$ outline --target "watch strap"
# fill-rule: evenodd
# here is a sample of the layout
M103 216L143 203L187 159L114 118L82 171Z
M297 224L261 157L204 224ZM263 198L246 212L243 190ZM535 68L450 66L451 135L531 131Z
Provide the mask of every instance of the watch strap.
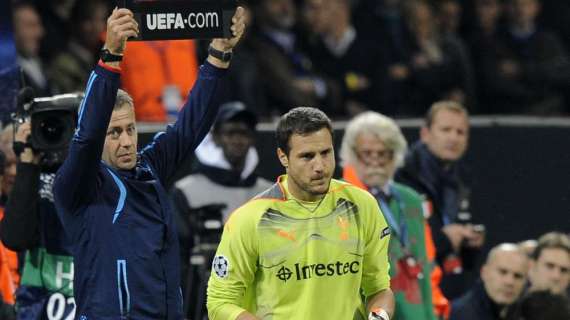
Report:
M123 57L123 55L118 55L111 53L109 49L103 48L100 53L100 57L101 61L106 62L117 62L122 61Z
M216 49L210 45L208 48L208 54L222 61L223 62L229 62L231 59L233 54L232 51L221 51Z

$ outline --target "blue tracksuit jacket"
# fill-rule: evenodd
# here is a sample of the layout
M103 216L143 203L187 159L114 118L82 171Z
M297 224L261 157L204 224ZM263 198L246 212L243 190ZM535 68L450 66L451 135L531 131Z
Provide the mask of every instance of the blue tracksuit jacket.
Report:
M85 98L79 109L78 127L71 143L68 156L57 174L54 186L54 193L57 210L65 230L73 241L74 269L74 289L77 308L75 318L80 320L111 319L182 319L182 301L180 285L178 240L172 212L163 184L172 175L186 155L193 151L210 129L218 110L222 76L225 71L206 63L200 69L198 78L176 123L167 127L166 131L156 135L152 143L140 152L135 169L127 171L113 169L101 161L102 151L120 80L119 73L101 64L97 66L88 81Z

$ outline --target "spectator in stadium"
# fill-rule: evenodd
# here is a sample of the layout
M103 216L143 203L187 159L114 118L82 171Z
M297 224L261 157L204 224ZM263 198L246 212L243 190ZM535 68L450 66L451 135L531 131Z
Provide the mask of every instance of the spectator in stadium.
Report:
M461 4L459 0L441 0L439 1L435 1L435 7L437 18L438 24L440 31L443 36L450 35L458 36L461 25L461 20L463 13L463 9Z
M44 32L42 21L36 9L32 3L25 1L14 3L12 8L14 23L14 37L17 53L17 58L18 64L22 69L25 85L32 87L37 96L51 96L52 90L45 73L44 65L39 55L40 45Z
M0 319L10 320L15 319L14 299L14 295L19 279L17 254L5 248L4 244L0 242ZM4 154L0 149L0 186L3 178L5 158ZM2 220L4 215L3 206L0 204L0 220Z
M0 205L5 205L8 197L12 189L16 176L17 158L13 150L14 128L12 124L9 124L4 127L0 134L0 151L4 152L5 158L3 169L3 178L2 182L0 186Z
M40 47L40 55L43 61L49 62L59 53L65 49L70 38L69 21L74 4L79 0L53 0L49 1L35 0L31 0L36 7L44 25L45 35L42 39ZM111 4L115 5L117 2L105 1L101 1Z
M426 116L425 122L420 131L420 140L413 145L406 156L404 165L397 173L396 180L413 188L427 200L427 216L436 250L436 259L444 273L441 285L443 292L447 298L452 299L464 293L471 285L474 277L474 267L485 237L482 229L475 228L474 219L470 212L470 197L469 186L466 181L466 171L461 159L467 149L469 133L468 113L462 105L449 101L440 101L432 105Z
M226 224L213 264L208 289L208 313L211 320L226 319L252 320L270 317L274 319L343 319L362 318L388 320L394 313L394 297L390 287L388 248L390 230L380 211L377 203L370 194L359 188L332 178L335 165L331 120L317 108L297 107L283 115L278 124L276 132L278 158L286 171L272 187L234 212Z
M566 295L570 285L570 239L567 234L556 232L550 232L545 234L538 239L537 245L532 256L529 272L530 291L544 290L548 290L555 294L559 294Z
M259 0L252 5L254 26L247 38L250 47L254 50L259 70L260 84L256 90L262 90L270 116L276 116L287 110L292 106L307 105L320 105L327 106L327 110L331 113L339 112L339 90L334 83L315 73L311 60L307 56L305 52L301 51L299 41L293 30L296 20L297 9L293 0Z
M58 313L63 317L72 317L75 311L75 305L73 295L73 280L74 268L70 243L64 232L60 221L57 215L53 199L53 184L55 173L42 169L39 163L41 154L33 150L28 144L17 157L17 166L15 180L5 208L5 216L0 226L0 235L3 243L10 249L21 252L25 252L25 259L22 264L22 279L16 295L16 301L18 308L18 319L29 320L43 318L47 319ZM31 131L31 124L28 122L18 125L15 139L16 143L27 144Z
M462 96L457 95L460 91L455 90L447 97L463 103L467 109L474 113L477 109L476 74L473 65L472 58L469 53L469 49L460 33L462 24L463 10L462 1L458 0L439 0L435 2L435 7L434 11L436 16L437 24L441 38L442 46L449 52L453 52L453 56L457 59L456 66L460 68L459 74L461 75L461 87L464 92Z
M389 52L386 58L388 65L383 89L384 99L384 105L398 106L393 112L398 115L417 116L425 113L425 108L435 101L443 99L456 101L464 104L469 101L474 94L471 90L469 68L464 66L468 61L456 41L452 41L440 35L433 12L429 4L423 1L412 0L405 3L404 10L409 35L404 38L404 46L403 55L397 56Z
M389 52L391 56L395 58L399 57L403 59L407 49L406 41L409 36L409 31L406 25L404 14L404 7L405 1L399 0L386 0L382 1L374 0L362 0L355 2L356 6L354 10L355 20L354 18L355 27L361 32L366 33L366 37L373 37L382 42L382 49Z
M230 213L259 193L273 184L258 176L255 171L259 162L259 156L255 148L255 142L257 118L242 102L234 101L222 104L211 132L198 147L195 152L197 160L192 174L176 182L174 191L180 195L177 207L185 217L191 208L196 208L211 204L224 204L223 215L223 220L226 221Z
M513 305L523 291L528 270L528 259L525 253L515 244L507 243L503 243L493 248L489 253L485 263L481 269L481 280L476 283L474 287L463 296L453 302L451 310L450 320L493 320L508 319L511 315L513 311Z
M469 52L474 69L475 80L477 89L477 100L482 103L477 105L477 112L485 115L494 112L487 104L492 94L485 83L485 73L482 71L486 52L495 48L499 44L498 34L499 24L502 12L502 5L499 0L475 0L473 3L473 11L472 26L467 32L465 39L468 42Z
M570 319L570 302L567 297L560 294L555 294L549 291L532 291L524 295L518 304L518 312L510 319L515 320L533 320L537 319L544 320L565 320Z
M367 37L367 33L358 31L353 24L351 18L351 6L349 0L309 0L305 2L305 7L315 13L308 16L313 20L306 23L313 28L312 33L317 34L317 39L307 47L307 51L318 72L325 75L330 79L335 81L342 90L342 108L339 112L351 116L366 110L373 109L380 104L380 86L382 70L381 48L376 37Z
M406 140L396 123L391 119L375 112L365 112L355 117L348 123L342 140L341 155L343 166L343 179L370 192L376 199L391 230L391 239L388 250L390 264L391 288L396 298L395 320L412 320L435 319L432 303L432 289L430 281L431 264L426 253L425 223L422 206L422 198L413 189L392 180L397 168L402 165L407 147Z
M183 290L187 289L186 282L190 268L189 262L191 253L196 245L205 244L218 244L221 227L233 211L269 187L272 183L258 176L255 171L259 162L259 156L254 146L255 140L257 119L254 113L246 109L245 105L238 101L222 104L212 130L195 151L196 161L192 174L185 177L175 183L173 193L174 207L176 212L182 263ZM210 234L202 227L207 220L216 221L220 223L219 234L214 228L208 229L215 234ZM196 296L197 288L187 288L193 290L191 294ZM185 298L196 299L187 293Z
M120 64L127 38L138 36L139 29L132 12L126 8L115 9L107 21L107 36L104 48L108 50L90 77L85 97L80 107L78 124L65 161L58 171L54 184L54 196L58 215L73 244L74 262L74 291L77 308L75 317L85 319L116 318L182 319L182 296L180 290L180 267L178 241L171 207L163 183L169 179L184 159L201 141L208 132L219 107L218 96L219 80L229 66L229 60L222 58L232 51L244 31L243 8L238 8L232 19L231 38L217 38L211 41L211 52L176 123L167 127L166 132L157 135L151 144L137 154L137 133L133 102L126 92L119 90Z
M550 115L554 115L566 112L565 107L564 94L570 87L570 60L565 48L556 35L541 28L536 22L540 9L540 0L508 0L505 7L507 16L506 28L499 33L498 40L495 47L485 49L482 64L483 77L481 83L488 93L487 100L482 102L493 113L516 113Z
M61 93L66 93L80 91L85 88L89 72L97 62L98 54L102 44L102 35L105 30L105 20L107 16L108 10L106 3L98 0L83 0L81 1L76 1L71 13L69 24L69 29L71 32L71 38L67 44L66 49L61 51L54 59L51 64L49 70L49 77L52 84L57 91Z

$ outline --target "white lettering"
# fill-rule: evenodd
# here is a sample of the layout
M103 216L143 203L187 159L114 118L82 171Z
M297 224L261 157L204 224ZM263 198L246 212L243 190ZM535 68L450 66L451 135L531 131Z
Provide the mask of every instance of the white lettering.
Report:
M71 306L71 310L65 318L65 320L73 320L76 312L76 308L75 301L73 297L69 297L66 299L64 295L60 293L55 293L50 296L46 308L46 313L48 320L62 320L66 309L69 310L66 306Z
M182 15L178 13L176 16L175 29L184 29L184 24L183 20Z
M218 27L219 23L218 16L218 14L214 12L207 12L206 15L206 27ZM207 23L210 22L209 24Z
M176 14L172 13L168 13L167 16L167 29L172 29L172 25L174 24L175 20Z
M205 18L203 14L197 14L196 21L196 23L199 28L203 28L205 24Z
M74 302L74 297L71 297L67 298L67 305L71 305L72 306L72 310L68 315L65 320L73 320L75 317L76 309L75 300Z
M70 291L71 290L73 289L73 280L74 274L73 263L70 264L70 269L68 272L64 272L63 267L64 264L60 261L58 261L56 265L56 287L58 288L62 288L63 286L63 279L66 279L68 283Z
M188 23L191 28L202 28L219 27L219 18L217 12L208 12L206 13L190 13L188 17Z
M195 28L197 26L192 22L193 18L197 15L194 13L190 13L188 19L188 23L191 28Z
M163 30L166 29L166 14L162 13L161 14L157 14L158 23L158 28L159 30Z
M147 24L147 28L150 30L155 30L157 26L157 22L156 15L154 14L147 14L146 17Z
M51 295L48 301L46 312L49 320L61 320L63 316L65 309L65 297L60 293L56 293L52 295Z
M146 19L147 29L149 30L184 29L186 22L192 29L197 28L202 28L219 27L219 17L216 12L196 13L193 12L188 15L188 19L185 21L180 13L169 13L147 14Z

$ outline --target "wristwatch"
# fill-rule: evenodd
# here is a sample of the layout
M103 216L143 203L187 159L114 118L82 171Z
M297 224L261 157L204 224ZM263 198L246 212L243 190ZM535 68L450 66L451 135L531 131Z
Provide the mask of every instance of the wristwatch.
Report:
M103 48L100 52L100 59L104 62L117 62L122 61L123 57L123 55L116 55L112 53L111 53L109 49Z
M221 51L214 48L210 45L208 48L208 54L222 61L223 62L229 62L231 59L233 54L232 51Z
M376 308L369 313L368 320L390 320L389 316L387 312L381 308Z

